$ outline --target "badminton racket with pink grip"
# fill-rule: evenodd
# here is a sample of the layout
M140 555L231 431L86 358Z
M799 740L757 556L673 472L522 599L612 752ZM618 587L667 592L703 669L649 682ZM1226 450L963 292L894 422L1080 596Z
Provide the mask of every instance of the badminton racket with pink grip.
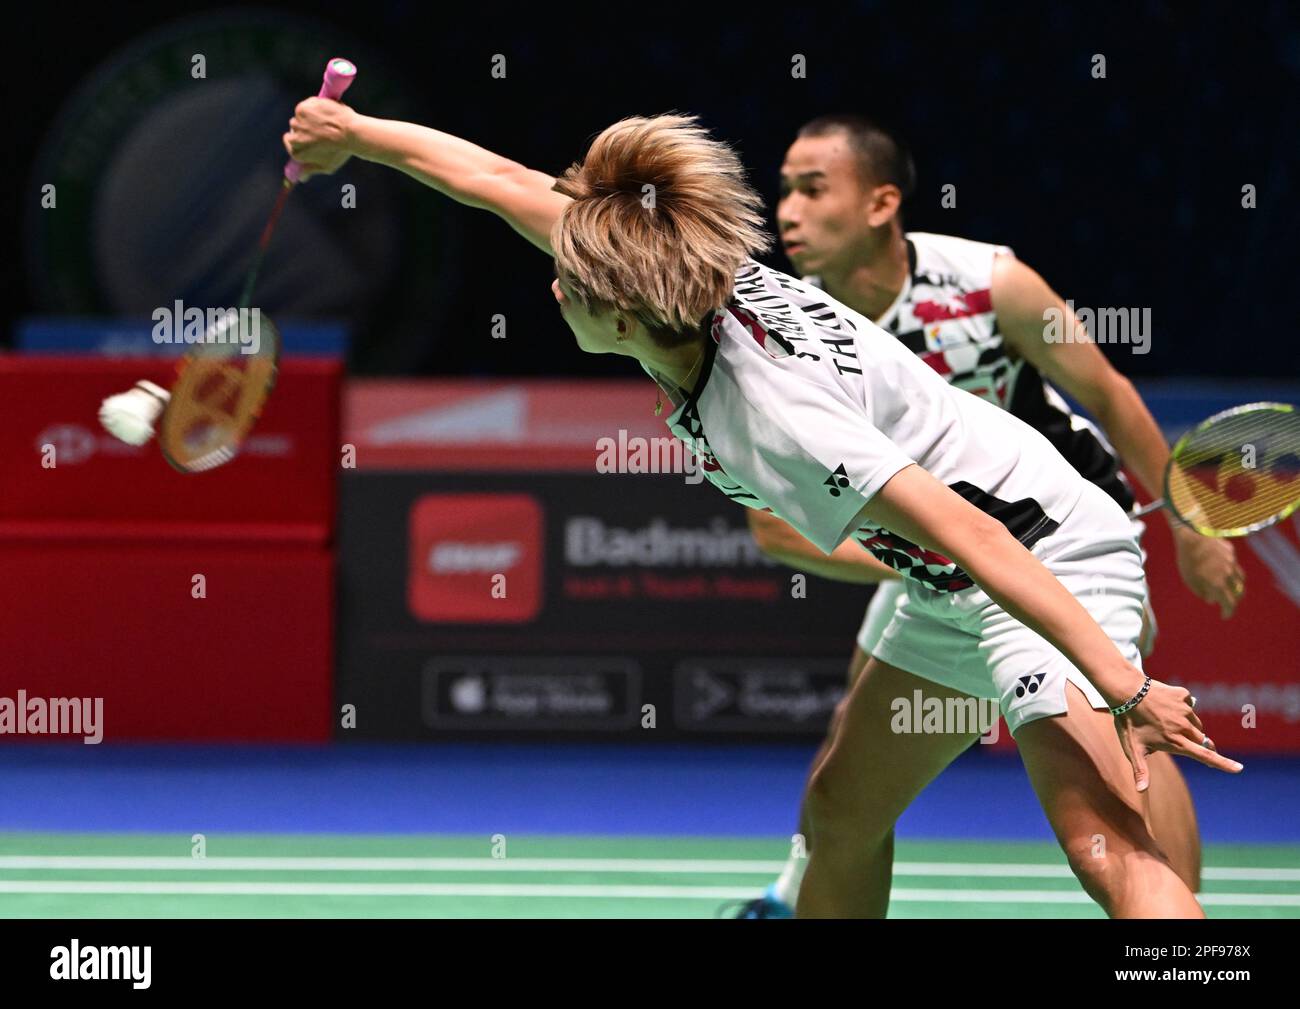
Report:
M100 410L100 420L113 435L137 445L151 437L157 419L160 449L168 462L181 472L201 472L229 462L252 430L276 381L280 349L279 334L268 319L255 310L256 339L249 339L249 310L260 268L288 196L302 176L303 164L291 158L284 167L282 188L261 235L235 311L225 313L181 359L170 392L145 381L128 392L107 398ZM332 58L327 63L318 97L339 101L355 79L357 68L348 59Z

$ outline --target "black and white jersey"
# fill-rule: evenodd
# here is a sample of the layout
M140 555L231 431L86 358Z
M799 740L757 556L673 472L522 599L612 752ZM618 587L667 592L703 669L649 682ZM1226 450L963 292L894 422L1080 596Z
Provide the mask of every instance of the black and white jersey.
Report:
M738 503L777 514L828 555L850 535L880 560L937 592L955 591L972 585L969 576L949 559L877 526L856 522L860 510L896 472L915 462L1008 528L1027 548L1054 530L1075 505L1085 485L1079 473L1035 430L989 401L952 386L896 338L810 284L750 261L737 272L732 300L709 316L701 374L692 394L676 403L667 425L694 451L707 478ZM646 368L667 390L672 385Z
M1118 457L1101 431L1087 419L1071 411L1064 399L1028 361L1009 355L991 302L991 283L995 256L1014 254L1009 247L920 232L905 235L909 257L909 274L902 291L877 322L950 383L1009 411L1042 433L1085 478L1099 485L1127 511L1134 505L1133 493L1120 471ZM820 287L818 278L806 277L807 282Z

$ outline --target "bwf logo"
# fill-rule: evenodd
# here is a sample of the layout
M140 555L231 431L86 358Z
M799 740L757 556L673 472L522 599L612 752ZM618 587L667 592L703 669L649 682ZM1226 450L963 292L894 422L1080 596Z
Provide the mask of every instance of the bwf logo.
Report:
M81 946L79 940L73 938L68 946L56 946L51 949L50 977L54 980L130 980L134 989L148 989L151 983L151 946Z
M522 623L534 620L542 605L543 512L538 501L527 494L428 494L415 501L409 515L409 563L406 601L413 617L428 623Z
M193 306L187 307L178 299L169 307L160 307L154 310L151 317L155 324L151 335L155 344L208 345L238 345L241 353L253 355L259 353L261 341L261 316L259 308L210 308L206 310Z

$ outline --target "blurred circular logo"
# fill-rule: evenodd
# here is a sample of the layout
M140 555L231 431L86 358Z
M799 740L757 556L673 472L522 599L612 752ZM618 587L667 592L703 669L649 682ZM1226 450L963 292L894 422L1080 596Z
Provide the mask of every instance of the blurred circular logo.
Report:
M296 102L317 92L326 59L343 54L355 60L360 72L347 101L377 116L413 118L404 90L384 73L384 61L316 20L271 13L235 12L175 22L108 58L68 101L36 158L33 183L38 194L53 185L54 208L35 207L27 218L29 270L38 303L48 311L142 316L178 297L195 305L234 306L280 186L286 157L280 140ZM432 327L439 281L449 284L452 255L437 203L396 173L355 159L333 176L315 178L292 194L262 267L252 302L282 317L331 317L352 321L354 331L394 326L395 317Z
M78 464L85 461L96 453L96 437L82 425L70 424L55 424L44 429L37 435L35 445L38 452L43 450L48 445L54 448L55 463Z

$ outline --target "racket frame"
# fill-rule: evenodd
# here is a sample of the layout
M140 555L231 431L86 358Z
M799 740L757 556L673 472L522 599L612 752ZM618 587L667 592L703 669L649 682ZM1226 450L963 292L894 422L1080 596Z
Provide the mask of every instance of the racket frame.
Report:
M176 405L185 401L177 394L188 372L203 363L224 360L225 356L206 354L196 350L188 351L177 365L177 378L173 382L171 394L158 422L159 448L167 462L179 472L190 474L208 471L233 460L246 439L255 426L277 382L282 345L278 330L269 318L263 317L259 325L261 341L271 340L274 352L270 355L270 371L256 405L240 423L244 430L224 449L229 453L226 457L204 465L179 462L169 450L170 434L170 420L175 417L174 410L181 409ZM204 459L220 450L215 449L199 458Z
M1215 538L1240 538L1262 530L1286 519L1300 508L1300 494L1288 505L1269 517L1246 526L1222 529L1198 525L1184 516L1171 503L1170 481L1180 452L1195 435L1228 418L1247 412L1267 409L1282 413L1296 413L1296 408L1290 404L1266 401L1258 401L1229 408L1204 419L1180 437L1171 450L1163 481L1164 497L1129 513L1134 518L1140 518L1161 508L1167 508L1178 522L1202 535Z

